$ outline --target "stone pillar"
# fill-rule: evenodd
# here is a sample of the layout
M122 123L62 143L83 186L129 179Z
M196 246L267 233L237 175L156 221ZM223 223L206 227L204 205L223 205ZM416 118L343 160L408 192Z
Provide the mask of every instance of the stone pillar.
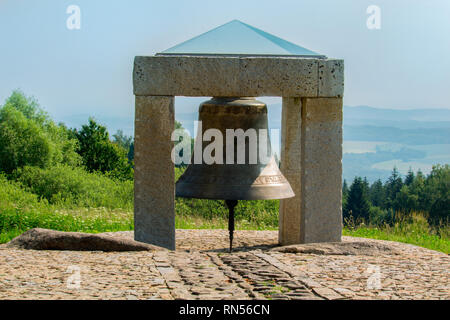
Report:
M282 143L281 170L291 184L296 195L293 199L282 200L280 204L280 217L279 240L281 244L324 242L341 241L342 223L342 98L283 98Z
M296 196L288 199L280 200L279 219L279 243L283 245L295 244L300 243L300 234L301 222L300 218L301 208L301 168L300 164L301 154L301 98L297 98L283 97L282 102L281 144L280 167L283 174L289 182Z
M136 96L135 105L135 157L134 214L135 240L160 246L175 250L175 208L174 165L171 159L171 153L173 146L171 135L174 129L174 96Z

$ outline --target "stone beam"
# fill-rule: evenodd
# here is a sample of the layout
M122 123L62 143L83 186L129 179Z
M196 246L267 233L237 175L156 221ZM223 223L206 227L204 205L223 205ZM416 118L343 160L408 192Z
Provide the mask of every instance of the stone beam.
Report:
M135 58L133 76L134 92L136 96L269 96L326 97L342 97L344 80L343 71L343 60L293 57L244 57L212 56L142 56Z

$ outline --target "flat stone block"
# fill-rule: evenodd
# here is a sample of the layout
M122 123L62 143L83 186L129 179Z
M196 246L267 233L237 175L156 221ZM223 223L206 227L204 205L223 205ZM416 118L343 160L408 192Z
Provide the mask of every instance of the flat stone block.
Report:
M134 88L134 94L138 96L230 96L282 96L315 97L323 95L342 96L343 88L339 83L344 68L333 68L333 61L339 64L342 60L292 57L260 57L192 56L146 56L148 57L135 57L133 78ZM319 64L323 64L322 90L320 90L319 77Z
M174 203L175 199L174 178L174 166L170 156L173 146L171 135L174 129L174 97L160 96L155 97L149 96L136 96L135 135L135 193L134 208L135 240L164 247L170 249L175 249L175 212Z

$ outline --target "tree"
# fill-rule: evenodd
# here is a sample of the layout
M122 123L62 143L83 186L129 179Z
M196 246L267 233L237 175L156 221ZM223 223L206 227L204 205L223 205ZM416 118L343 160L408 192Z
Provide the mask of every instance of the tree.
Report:
M407 185L403 185L399 192L397 193L396 198L393 204L393 208L398 211L400 211L404 213L408 213L414 210L417 210L418 206L418 196L414 194L411 193L409 188Z
M115 143L125 151L127 155L128 160L130 164L133 162L134 158L134 145L133 138L134 137L125 135L122 130L118 130L113 136L114 140L112 141Z
M370 211L370 203L369 199L367 183L360 177L355 177L353 182L349 189L347 203L344 209L344 219L352 217L356 220L360 219L368 222Z
M411 168L412 167L410 167L407 174L405 178L404 184L407 186L410 186L413 182L415 177L414 173Z
M109 139L109 135L105 127L97 123L93 118L89 118L88 125L83 125L80 131L74 130L75 135L77 138L79 143L79 147L78 151L82 158L82 162L88 171L99 171L103 173L107 173L117 178L124 179L131 179L133 176L133 171L131 166L128 162L127 156L125 150Z
M56 125L47 114L39 105L35 99L30 97L26 97L21 91L15 90L7 100L5 104L0 110L0 170L9 173L26 165L44 167L61 163L75 166L80 163L80 157L76 152L77 140L70 137L70 133L64 125Z
M384 208L385 206L385 191L381 179L378 179L371 185L370 190L370 199L373 206L378 206L376 207Z
M0 110L0 170L8 174L12 173L13 171L26 165L42 167L43 168L49 165L51 161L53 149L48 137L42 129L33 121L27 118L19 111L8 105L4 107Z
M131 144L127 155L128 161L134 165L134 139L133 142Z
M133 141L133 138L134 137L125 135L122 130L118 130L113 136L113 142L122 147L127 153Z
M12 92L11 96L7 99L4 106L9 106L20 112L28 119L32 120L37 123L41 125L52 121L48 115L44 110L40 108L38 101L33 97L28 97L20 90L17 89Z
M342 190L342 208L345 208L347 204L348 195L349 191L348 185L346 180L344 179Z
M388 179L385 186L386 196L386 200L385 204L386 208L394 208L394 203L397 196L397 194L401 189L403 185L403 182L398 171L396 167L394 167L394 168L391 175Z
M447 164L443 165L439 165L433 166L431 173L428 176L425 181L425 188L424 192L427 196L427 206L428 206L430 222L434 224L437 224L441 221L448 223L450 216L450 166Z

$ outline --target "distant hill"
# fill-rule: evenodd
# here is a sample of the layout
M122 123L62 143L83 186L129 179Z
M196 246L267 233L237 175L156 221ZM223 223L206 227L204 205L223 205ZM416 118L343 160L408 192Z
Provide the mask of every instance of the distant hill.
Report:
M434 164L450 163L450 109L426 109L396 110L376 108L365 106L350 107L346 106L344 110L344 155L343 160L344 178L351 181L355 175L366 176L370 182L379 178L385 180L389 175L395 165L404 175L410 168L414 171L421 170L425 173L429 172Z
M345 116L344 120L349 124L356 120L359 121L363 120L378 121L394 121L403 122L407 121L424 122L450 122L450 109L410 109L398 110L377 108L366 106L357 106L353 107L349 106L344 106L344 112Z

